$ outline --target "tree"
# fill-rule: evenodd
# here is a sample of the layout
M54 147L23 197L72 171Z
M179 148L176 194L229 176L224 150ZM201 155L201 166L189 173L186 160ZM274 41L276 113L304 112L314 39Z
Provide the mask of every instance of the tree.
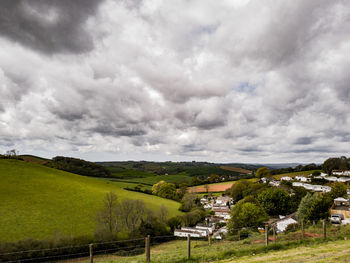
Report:
M6 154L5 155L9 157L16 157L18 155L18 151L15 149L10 150L6 151Z
M181 201L181 205L180 210L186 212L190 211L192 208L196 207L199 202L198 197L196 194L192 193L186 193L183 197Z
M317 221L320 219L326 219L328 218L330 214L329 211L333 203L333 200L329 194L325 194L325 195L317 197L312 204L308 213L308 215L307 220L312 221Z
M296 211L297 211L299 205L302 198L307 194L307 190L305 188L301 187L292 187L293 191L293 194L291 195L290 204L290 209L289 213L293 213Z
M159 219L161 223L166 223L168 220L169 211L168 210L163 203L160 208L159 215Z
M205 209L198 208L194 208L189 212L184 214L182 218L183 222L185 226L193 226L200 222L204 220L206 214L204 210Z
M136 236L143 237L148 235L155 236L165 236L170 234L165 224L161 222L159 222L158 218L154 217L150 217L146 219L142 219L140 224L138 228L133 232L132 236Z
M220 178L217 174L211 174L209 178L209 183L214 183L219 182Z
M268 220L268 216L264 209L259 205L258 201L250 196L238 202L233 208L231 214L231 218L228 225L228 228L231 233L234 232L235 229L245 227L257 227L263 224L264 221Z
M183 221L181 216L175 216L177 217L173 217L168 220L168 226L170 227L171 231L175 231L173 230L177 229L181 228L182 224Z
M322 166L322 170L327 173L330 174L332 173L332 170L336 170L338 169L342 170L346 170L350 169L350 159L344 156L342 156L338 158L330 158L325 161Z
M331 198L334 199L340 197L346 197L347 195L347 189L345 185L339 182L336 182L333 186L331 192L329 193Z
M258 199L260 203L265 210L269 215L275 215L284 214L284 215L289 212L290 206L290 197L288 193L283 190L276 188L271 188L267 190L266 190L258 195Z
M266 167L262 167L258 169L256 173L256 176L259 178L264 178L262 177L270 178L271 176L270 170Z
M165 184L165 181L162 180L152 186L152 194L157 195L161 186L161 185Z
M206 191L207 194L209 191L209 185L207 184L205 184L204 187Z
M118 199L116 195L112 192L111 192L107 194L106 195L104 200L103 201L103 205L104 203L103 209L98 212L96 218L98 225L98 232L103 232L107 233L107 235L111 237L115 235L117 232L117 213Z
M246 180L242 180L233 184L233 186L231 188L231 197L232 197L234 202L238 202L240 200L244 198L244 193L248 186L248 182Z
M317 196L313 194L309 193L307 193L301 200L296 215L298 221L300 222L309 220L311 208L317 199Z
M169 199L176 199L176 186L172 183L164 183L159 187L158 196Z

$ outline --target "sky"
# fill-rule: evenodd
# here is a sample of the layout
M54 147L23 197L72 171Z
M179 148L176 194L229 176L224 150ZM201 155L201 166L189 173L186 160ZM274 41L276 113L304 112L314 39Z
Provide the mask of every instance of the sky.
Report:
M350 3L346 0L300 0L286 1L264 0L174 0L170 1L150 0L0 0L0 154L15 148L22 154L32 154L50 158L59 155L70 156L93 161L114 160L194 161L267 163L290 162L322 162L329 157L349 155L350 143Z

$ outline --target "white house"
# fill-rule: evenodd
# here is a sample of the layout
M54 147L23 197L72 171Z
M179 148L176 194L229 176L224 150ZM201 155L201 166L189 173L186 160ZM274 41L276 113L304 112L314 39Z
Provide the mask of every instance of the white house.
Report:
M292 181L293 179L292 178L288 176L284 176L283 178L282 176L280 180L283 181Z
M206 237L208 234L208 230L201 229L189 227L181 227L181 231L182 230L190 232L200 233L201 238L202 237Z
M333 170L332 173L333 175L344 176L349 176L350 175L350 171L345 171L337 170Z
M211 235L215 229L215 224L211 224L207 226L208 225L201 224L197 224L195 228L197 229L204 230L210 233Z
M269 184L276 187L280 186L280 181L278 181L272 180L274 181L270 181Z
M288 225L295 224L298 222L295 219L291 218L285 218L276 222L277 233L283 232L287 229Z
M192 231L182 230L176 229L174 232L174 236L183 237L188 237L186 236L190 235L190 237L195 237L199 238L202 237L201 233L199 232Z
M302 187L305 185L303 183L299 182L294 182L293 181L292 186L297 187Z
M223 205L225 205L226 207L227 202L231 202L232 198L228 196L219 196L218 198L217 196L216 203L216 204Z
M312 181L310 179L304 176L296 176L295 179L296 180L303 182L307 182Z

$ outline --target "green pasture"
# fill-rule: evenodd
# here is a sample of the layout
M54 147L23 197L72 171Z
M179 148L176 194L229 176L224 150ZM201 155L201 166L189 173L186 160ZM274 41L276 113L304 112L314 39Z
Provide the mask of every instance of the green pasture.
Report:
M163 180L169 183L190 183L192 179L192 177L182 173L183 174L169 175L158 175L149 177L141 178L129 179L126 181L131 182L132 182L144 184L150 184L152 185L157 183L162 180Z
M108 192L115 192L119 199L139 199L145 202L150 209L158 210L163 203L168 209L171 216L181 214L178 210L180 204L173 201L150 195L124 190L120 184L96 178L86 177L50 168L37 164L14 160L0 160L0 241L15 241L30 238L41 239L51 237L55 235L69 235L73 236L84 235L89 235L94 233L95 219L96 212L103 206L103 199Z

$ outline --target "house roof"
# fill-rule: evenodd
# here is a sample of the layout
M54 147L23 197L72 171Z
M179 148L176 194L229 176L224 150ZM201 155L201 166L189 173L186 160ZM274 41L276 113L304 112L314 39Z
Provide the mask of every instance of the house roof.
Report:
M348 202L349 200L342 197L337 197L339 198L334 199L334 201L343 202Z

